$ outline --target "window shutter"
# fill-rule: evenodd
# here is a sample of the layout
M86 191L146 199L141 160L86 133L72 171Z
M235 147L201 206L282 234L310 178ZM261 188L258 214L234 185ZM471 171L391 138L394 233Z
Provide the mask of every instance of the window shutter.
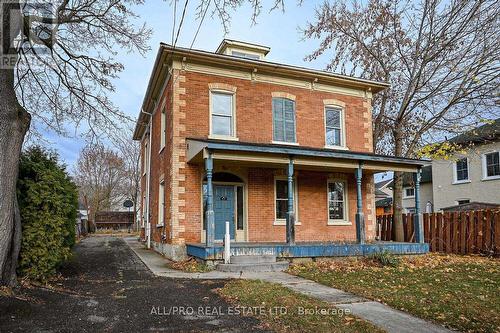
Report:
M292 142L296 142L295 127L295 102L291 100L283 98L273 98L273 140L277 141Z
M277 98L273 98L273 140L278 141L284 141L285 138L284 125L283 106L282 99Z
M293 101L287 99L283 99L284 103L285 127L285 141L290 142L295 142L295 106Z

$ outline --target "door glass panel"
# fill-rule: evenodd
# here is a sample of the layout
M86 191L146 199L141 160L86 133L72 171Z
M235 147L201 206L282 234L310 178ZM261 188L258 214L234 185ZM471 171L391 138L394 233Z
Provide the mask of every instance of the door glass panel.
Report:
M244 220L243 209L244 205L243 196L243 187L241 186L237 186L237 230L243 230L244 228Z

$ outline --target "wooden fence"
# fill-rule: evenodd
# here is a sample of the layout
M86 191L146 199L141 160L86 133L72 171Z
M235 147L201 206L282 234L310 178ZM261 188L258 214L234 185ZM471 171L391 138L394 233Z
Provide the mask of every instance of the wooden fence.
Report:
M463 254L479 253L498 256L500 253L500 210L480 210L476 211L453 212L437 213L423 213L424 241L430 245L430 251L435 252L439 252ZM377 216L377 233L381 241L387 241L394 240L393 221L393 216L389 214ZM413 219L413 214L403 214L403 220L404 238L405 242L415 242Z

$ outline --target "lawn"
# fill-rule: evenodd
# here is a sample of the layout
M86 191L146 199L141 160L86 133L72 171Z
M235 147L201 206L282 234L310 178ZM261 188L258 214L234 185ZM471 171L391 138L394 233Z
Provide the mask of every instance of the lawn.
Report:
M399 264L382 266L379 261L371 259L348 259L336 261L311 263L291 266L289 272L293 274L385 303L393 307L461 331L472 332L499 332L500 324L500 260L473 256L429 254L422 256L401 259Z
M220 289L219 293L234 306L238 306L242 309L241 313L245 315L251 315L261 320L266 328L278 332L384 332L375 326L341 310L329 304L292 291L278 284L252 280L232 280L226 284L224 288Z

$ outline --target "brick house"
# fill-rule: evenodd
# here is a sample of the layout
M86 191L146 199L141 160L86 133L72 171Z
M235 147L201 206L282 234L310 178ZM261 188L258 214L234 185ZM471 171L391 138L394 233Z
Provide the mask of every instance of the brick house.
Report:
M161 44L156 59L134 134L142 148L142 237L149 246L173 259L180 259L187 254L202 258L220 258L221 242L225 232L225 222L229 221L231 238L236 252L239 246L258 248L299 256L315 251L334 254L331 245L326 252L320 248L313 250L309 245L341 243L353 244L352 249L341 254L366 253L376 237L375 216L374 173L395 170L418 173L424 161L377 155L373 153L371 103L373 95L386 88L388 84L265 61L268 47L225 39L214 53ZM411 251L425 251L425 247L413 247Z

